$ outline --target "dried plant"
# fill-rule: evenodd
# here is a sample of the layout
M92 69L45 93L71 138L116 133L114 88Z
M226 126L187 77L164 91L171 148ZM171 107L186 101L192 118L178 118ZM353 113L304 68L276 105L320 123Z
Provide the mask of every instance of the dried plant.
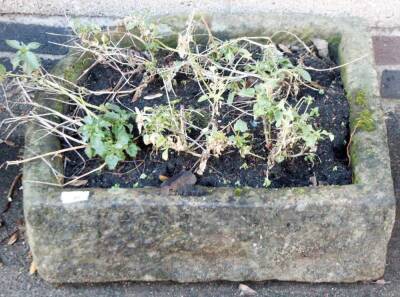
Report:
M98 64L104 64L120 73L120 79L112 90L93 91L64 79L56 77L42 70L25 74L8 74L25 93L25 103L37 108L22 118L15 118L7 122L36 121L49 133L65 139L71 146L71 150L84 147L89 158L99 156L105 161L98 169L103 168L106 164L112 169L128 157L135 158L138 148L135 141L140 137L146 145L151 145L155 151L161 151L163 160L167 160L170 151L190 154L199 159L195 172L201 175L207 167L208 160L213 157L218 158L229 148L237 150L242 158L249 156L264 159L270 169L287 159L301 157L313 158L320 140L334 137L329 132L315 128L312 123L319 111L311 106L314 98L308 97L298 98L295 104L289 102L289 98L297 98L301 87L315 88L311 85L311 76L301 62L295 65L281 52L269 37L244 37L227 40L220 40L213 36L205 23L190 16L185 30L178 34L177 47L171 47L164 43L157 25L136 17L126 18L123 23L125 29L117 28L117 32L103 31L95 26L75 26L77 39L68 46L83 54L93 57L93 64L86 69L78 80ZM86 98L90 95L108 95L108 101L120 102L128 96L132 101L143 100L143 91L156 79L162 80L164 85L160 92L166 96L165 104L155 107L135 108L134 112L112 104L97 106L88 103ZM199 107L188 106L173 94L178 74L186 75L187 79L197 83L200 93L195 99L199 102ZM63 96L65 104L74 105L75 111L72 116L36 104L30 94L37 91L44 92L51 101ZM264 155L255 154L252 145L254 129L262 129L265 151ZM209 32L208 43L197 43L196 30L201 26ZM135 123L139 135L134 135L131 119ZM134 84L132 79L138 75L142 77L139 83ZM233 119L227 122L222 119L229 113ZM165 57L173 57L169 63L165 63ZM270 184L267 171L265 186Z

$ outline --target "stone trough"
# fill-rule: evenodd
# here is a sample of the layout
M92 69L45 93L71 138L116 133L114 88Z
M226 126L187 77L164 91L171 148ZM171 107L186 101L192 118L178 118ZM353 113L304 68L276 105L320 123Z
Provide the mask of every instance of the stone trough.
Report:
M219 280L242 281L280 280L312 282L351 282L378 279L384 274L387 245L390 238L395 216L395 202L390 168L385 124L377 92L377 77L373 66L370 34L358 19L332 19L310 15L273 15L262 13L255 15L208 15L207 20L212 31L223 36L267 35L283 30L294 32L306 40L315 37L327 39L332 49L336 48L340 64L350 63L342 68L342 77L351 107L351 125L353 129L362 113L367 111L373 122L372 128L363 129L360 125L353 137L351 147L353 184L342 186L327 186L275 189L250 189L239 192L231 188L212 188L207 196L197 197L163 196L157 188L131 189L78 189L86 192L86 196L76 190L47 185L57 182L48 164L62 173L62 160L58 158L30 162L23 168L24 208L28 239L39 274L49 282L62 283L118 281L122 280L195 282ZM26 137L26 157L58 149L60 144L56 137L50 135L37 141L44 133L36 127L30 125ZM59 75L68 75L69 80L78 77L81 71L77 65L87 62L70 55L60 62L54 72ZM166 24L165 28L183 28L184 17L166 17L160 21ZM65 192L72 192L75 202L65 204ZM366 100L354 100L361 91ZM43 100L39 94L36 100Z

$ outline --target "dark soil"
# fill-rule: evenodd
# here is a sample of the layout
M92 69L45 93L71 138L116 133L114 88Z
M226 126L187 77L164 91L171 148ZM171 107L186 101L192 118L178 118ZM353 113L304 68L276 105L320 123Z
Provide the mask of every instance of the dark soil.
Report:
M329 131L335 136L332 142L328 139L320 141L317 152L317 157L313 164L301 157L288 160L276 165L270 172L271 187L274 188L332 184L340 185L352 183L351 169L348 165L348 159L346 153L346 147L349 137L349 107L338 70L333 71L309 71L313 81L324 88L324 95L307 87L300 89L298 97L309 95L316 99L311 107L318 107L320 115L314 122L315 127ZM141 149L136 159L121 162L113 172L106 170L92 174L85 178L89 181L83 186L108 188L113 186L130 187L161 186L160 175L169 176L176 175L184 169L192 171L198 159L183 153L179 154L170 152L168 161L161 160L161 155L154 152L151 147L141 144ZM197 176L197 185L217 187L225 186L234 187L263 187L267 165L265 161L255 157L249 156L244 159L240 157L239 152L228 150L219 159L211 158L203 176ZM85 80L85 86L93 90L103 90L115 87L121 75L111 68L100 64L92 69ZM177 97L182 99L181 104L186 106L199 107L202 103L197 102L200 92L196 83L188 79L183 75L178 75L177 84L174 89ZM67 159L65 171L66 176L77 176L94 169L102 163L100 159L83 160L76 153L70 152L66 154ZM301 56L305 65L320 69L325 69L336 65L330 60L320 58L316 55L307 54L301 50L293 50L289 58L295 61ZM119 98L117 103L131 109L135 107L152 106L166 103L166 98L162 97L151 100L139 100L132 103L131 96ZM263 136L259 125L250 128L255 136L252 144L254 153L265 156L267 152L262 142ZM159 93L162 82L157 79L144 90L143 95ZM98 105L107 102L108 96L91 96L86 100ZM234 114L221 119L225 121L233 120ZM132 81L136 83L142 77L134 77ZM249 123L253 122L251 118L244 118ZM290 98L294 103L297 98ZM81 155L87 159L82 150ZM242 165L247 163L247 169Z

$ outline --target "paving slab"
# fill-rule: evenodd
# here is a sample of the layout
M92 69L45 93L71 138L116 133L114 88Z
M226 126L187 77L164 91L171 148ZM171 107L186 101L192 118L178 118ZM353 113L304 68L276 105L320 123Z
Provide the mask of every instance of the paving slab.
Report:
M383 70L381 80L381 86L380 90L382 98L395 98L400 99L400 70Z
M373 39L373 44L375 55L375 63L378 65L396 65L400 64L400 57L399 53L400 43L400 36L373 36L372 41Z
M387 114L387 118L386 122L388 135L391 163L392 175L394 184L394 188L396 193L399 198L400 196L400 104L397 104L394 109L390 110ZM398 249L400 252L400 244Z

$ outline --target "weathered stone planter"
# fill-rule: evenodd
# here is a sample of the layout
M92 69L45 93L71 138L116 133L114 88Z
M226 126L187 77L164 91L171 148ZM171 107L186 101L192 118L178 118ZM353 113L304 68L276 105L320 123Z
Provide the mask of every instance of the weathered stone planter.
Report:
M377 95L377 82L372 60L370 36L358 20L349 21L304 15L260 15L247 15L207 16L211 29L224 35L265 35L281 30L289 30L306 39L315 36L325 38L338 45L340 63L348 63L366 54L365 58L342 67L342 76L351 105L352 126L363 110L371 111L375 129L357 129L351 147L354 184L345 186L328 186L271 190L257 189L242 191L239 196L232 188L211 189L209 195L198 197L162 196L157 188L139 189L84 189L91 192L87 201L63 204L60 197L63 191L75 191L46 185L55 181L52 171L42 160L30 163L24 167L24 208L29 242L40 276L51 282L97 282L127 280L197 282L213 280L230 280L234 281L275 279L314 282L350 282L380 278L384 273L386 250L394 222L395 206L384 121ZM44 133L31 125L26 136L26 156L59 148L59 142L54 136L35 141ZM70 56L60 64L57 72L74 76L74 68L81 63ZM48 159L54 168L61 170L61 159ZM182 17L164 19L178 28ZM365 103L354 100L355 95L361 91L366 95Z

